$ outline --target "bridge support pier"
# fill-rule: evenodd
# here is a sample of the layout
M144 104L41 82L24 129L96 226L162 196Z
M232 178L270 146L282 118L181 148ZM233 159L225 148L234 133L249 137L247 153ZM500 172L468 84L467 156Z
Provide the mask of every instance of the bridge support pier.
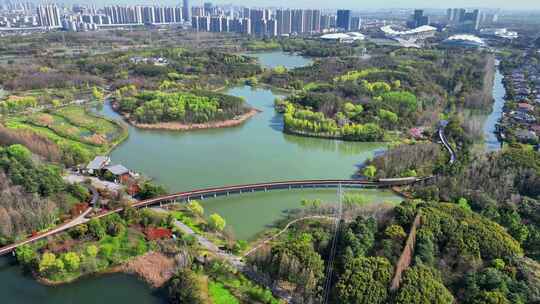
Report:
M202 194L200 198L202 199L200 200L204 200L204 196Z
M217 196L217 193L214 193L214 198L218 197Z

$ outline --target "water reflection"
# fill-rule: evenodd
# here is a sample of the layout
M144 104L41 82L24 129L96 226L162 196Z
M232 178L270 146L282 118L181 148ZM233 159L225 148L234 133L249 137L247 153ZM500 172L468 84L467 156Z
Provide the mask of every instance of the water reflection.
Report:
M295 144L302 148L304 150L318 150L330 152L337 152L342 155L364 155L367 150L369 154L376 153L379 151L385 150L384 143L366 143L337 140L315 138L311 137L307 137L284 134L285 141Z

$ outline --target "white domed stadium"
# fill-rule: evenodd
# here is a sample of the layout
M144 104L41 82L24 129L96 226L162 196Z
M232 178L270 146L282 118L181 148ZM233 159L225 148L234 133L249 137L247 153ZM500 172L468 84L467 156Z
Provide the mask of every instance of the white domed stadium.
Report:
M362 34L357 32L349 32L347 33L333 33L327 34L320 36L320 39L330 41L336 41L348 43L346 42L352 42L360 40L364 40L366 39L365 35Z
M482 47L486 46L485 42L480 38L476 36L467 34L459 34L450 37L443 41L443 44L451 46L473 47Z

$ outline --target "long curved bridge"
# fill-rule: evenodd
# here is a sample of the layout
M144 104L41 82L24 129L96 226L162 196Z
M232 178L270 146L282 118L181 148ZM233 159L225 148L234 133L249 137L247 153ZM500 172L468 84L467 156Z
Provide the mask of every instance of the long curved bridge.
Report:
M176 193L140 201L131 206L135 208L140 208L186 201L193 199L202 199L237 194L289 189L318 188L335 188L339 187L350 188L388 188L394 186L409 185L429 178L398 178L396 179L381 179L377 181L328 179L320 180L308 180L284 181L227 186L208 188ZM11 252L22 245L63 232L72 228L77 225L86 223L93 218L101 218L111 214L121 212L124 208L120 208L90 217L85 216L90 213L90 209L82 215L69 222L41 234L4 247L0 248L0 256ZM95 191L92 202L97 201Z
M183 201L188 201L192 199L201 199L220 196L228 196L232 194L237 194L257 192L265 192L273 190L316 188L335 188L339 187L348 188L388 188L394 186L400 186L412 184L427 179L425 178L409 178L381 179L376 181L360 180L343 180L339 179L307 180L285 181L228 186L209 188L189 191L172 194L141 201L132 205L135 208L145 207L162 203L167 203Z

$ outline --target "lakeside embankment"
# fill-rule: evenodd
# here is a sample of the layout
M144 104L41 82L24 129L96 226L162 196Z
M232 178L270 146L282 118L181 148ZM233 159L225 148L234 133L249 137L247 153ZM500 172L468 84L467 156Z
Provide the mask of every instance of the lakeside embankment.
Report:
M255 108L250 108L246 113L237 116L232 119L221 121L209 122L205 123L187 124L179 122L163 122L150 124L144 123L139 123L130 118L129 114L118 111L118 103L114 102L111 105L112 109L126 121L133 126L140 129L173 131L185 131L211 129L228 128L238 126L242 124L262 111Z
M238 126L242 124L254 116L263 111L253 108L246 113L229 120L213 122L194 124L185 124L177 122L166 122L151 124L138 123L132 120L127 119L129 123L138 128L145 129L160 130L181 131L185 131L207 129L227 128L232 127ZM124 118L128 118L124 116Z
M160 288L172 277L176 268L174 259L166 256L158 252L149 252L141 256L136 257L119 265L112 266L97 272L87 274L60 281L51 280L38 275L37 273L33 272L33 276L37 282L43 285L51 287L60 286L76 282L86 277L94 277L119 273L123 273L136 276L152 288Z

